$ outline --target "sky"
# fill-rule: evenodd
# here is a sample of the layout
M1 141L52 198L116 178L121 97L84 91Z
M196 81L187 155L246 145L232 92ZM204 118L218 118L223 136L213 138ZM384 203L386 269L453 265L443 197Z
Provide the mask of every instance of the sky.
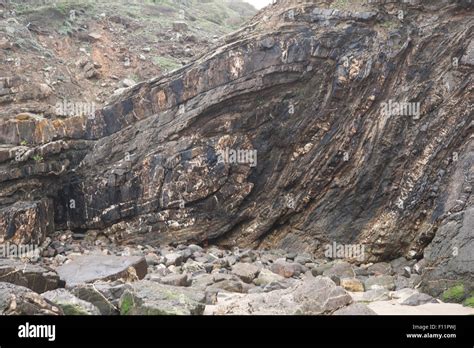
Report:
M267 5L271 3L271 0L243 0L251 4L258 9L260 9Z

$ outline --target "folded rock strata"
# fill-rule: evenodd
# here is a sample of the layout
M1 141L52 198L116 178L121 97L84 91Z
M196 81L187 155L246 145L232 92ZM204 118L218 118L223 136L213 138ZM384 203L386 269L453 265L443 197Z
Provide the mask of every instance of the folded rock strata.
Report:
M329 1L281 1L257 15L247 27L225 38L221 44L191 64L169 74L128 88L92 117L50 118L46 116L22 115L0 120L0 238L19 242L39 241L54 230L70 229L76 232L100 229L118 243L125 241L164 244L172 242L210 242L224 246L269 247L323 254L324 245L334 243L365 244L365 261L390 260L402 256L419 259L431 241L427 260L440 271L426 275L427 283L442 279L473 281L474 264L472 255L473 99L473 27L472 4L468 1L375 1L346 10L333 10ZM226 156L236 150L241 157Z

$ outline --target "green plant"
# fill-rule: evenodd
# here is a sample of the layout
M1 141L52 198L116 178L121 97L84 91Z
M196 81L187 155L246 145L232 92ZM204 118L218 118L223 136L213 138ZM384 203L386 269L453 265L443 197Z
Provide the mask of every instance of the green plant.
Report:
M133 296L129 293L127 293L122 297L121 302L120 309L121 315L126 315L130 312L134 305L134 303Z
M38 154L36 155L35 155L32 157L34 161L40 163L38 162L43 162L44 159L43 156L42 156Z
M26 140L22 140L20 143L21 146L28 146L28 142Z
M461 303L465 297L465 292L463 283L458 285L454 286L444 291L441 297L444 302L459 303Z
M471 307L473 307L474 309L474 291L469 298L468 298L463 302L464 306Z

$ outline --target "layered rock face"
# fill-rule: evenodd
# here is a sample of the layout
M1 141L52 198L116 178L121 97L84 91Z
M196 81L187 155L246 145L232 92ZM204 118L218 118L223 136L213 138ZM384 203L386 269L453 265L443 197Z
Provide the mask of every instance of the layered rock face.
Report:
M473 80L474 50L472 5L467 1L375 2L351 6L350 10L333 10L331 1L280 1L259 14L247 27L225 38L221 45L191 64L165 76L135 85L92 116L61 119L25 114L0 121L0 236L19 243L39 241L54 230L101 230L118 243L145 242L151 244L188 242L259 248L276 248L322 254L327 243L362 244L365 248L365 261L391 260L400 256L421 259L427 246L428 271L426 276L428 287L437 288L440 275L450 284L462 279L472 283L474 267L472 180L474 174L473 139Z

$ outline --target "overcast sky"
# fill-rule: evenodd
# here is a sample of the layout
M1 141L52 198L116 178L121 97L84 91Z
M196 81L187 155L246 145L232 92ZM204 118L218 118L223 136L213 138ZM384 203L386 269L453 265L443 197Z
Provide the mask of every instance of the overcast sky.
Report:
M243 0L251 4L257 8L258 9L260 9L269 4L270 4L271 0Z

